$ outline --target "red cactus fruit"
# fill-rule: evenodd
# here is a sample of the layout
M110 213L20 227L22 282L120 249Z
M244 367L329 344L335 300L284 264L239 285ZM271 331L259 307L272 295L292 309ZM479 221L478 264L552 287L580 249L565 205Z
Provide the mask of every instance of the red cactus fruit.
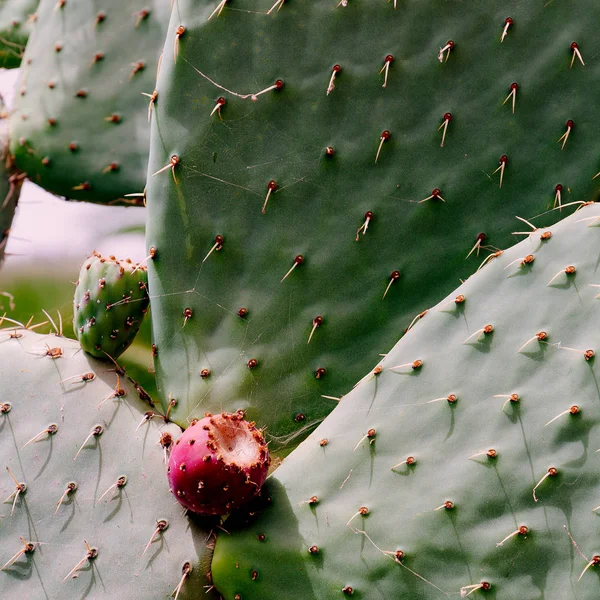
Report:
M226 514L249 501L257 495L265 481L270 463L270 458L264 437L254 424L244 420L242 410L238 412L207 416L189 427L177 440L171 451L167 472L171 491L183 506L193 512L204 515L219 515Z

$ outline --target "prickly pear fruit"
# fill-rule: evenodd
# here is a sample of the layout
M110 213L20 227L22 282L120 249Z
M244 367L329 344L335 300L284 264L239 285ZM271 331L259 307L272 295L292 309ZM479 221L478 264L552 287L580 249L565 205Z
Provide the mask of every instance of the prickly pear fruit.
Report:
M101 358L111 357L116 359L129 347L136 335L149 306L149 298L147 288L147 271L145 266L132 263L130 259L118 260L113 256L106 258L95 252L83 263L74 295L74 331L84 350L94 356Z
M170 456L167 472L171 490L179 502L192 512L207 515L228 514L235 508L248 502L259 493L267 475L270 459L264 437L254 424L244 420L242 411L235 413L224 413L203 418L188 428L175 443Z

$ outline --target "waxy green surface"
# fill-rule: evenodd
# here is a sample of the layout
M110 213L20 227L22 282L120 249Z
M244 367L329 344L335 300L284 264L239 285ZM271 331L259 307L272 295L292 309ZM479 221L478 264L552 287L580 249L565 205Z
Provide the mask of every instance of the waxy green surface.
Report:
M166 424L149 403L141 400L133 384L107 368L107 364L88 357L74 340L11 328L5 322L0 330L0 501L0 567L0 598L52 599L57 598L167 598L180 582L185 562L193 567L181 588L179 600L198 598L208 568L206 543L212 523L195 523L185 516L169 491L164 462L165 452L159 441L164 434L171 434L173 442L182 432L175 424ZM19 537L34 545L34 551L9 561L24 546ZM15 498L15 483L6 468L27 488ZM97 557L89 562L84 541L97 550ZM166 530L154 533L161 519L169 522ZM125 486L115 486L121 475L127 477ZM78 484L74 492L65 493L70 482ZM98 424L103 430L97 437L90 434ZM52 424L57 428L54 434L47 433ZM86 373L93 373L93 378L83 380ZM146 420L148 412L157 415ZM68 575L77 564L79 569Z
M277 445L294 445L337 404L321 396L341 397L396 341L413 319L470 275L490 252L512 245L529 226L515 219L516 214L538 225L554 222L573 207L535 218L558 204L555 185L562 184L560 203L586 201L596 197L600 130L596 23L600 15L598 2L505 3L411 0L392 2L285 2L271 10L271 1L226 3L219 15L216 2L181 0L175 1L157 86L158 100L153 113L149 175L147 244L158 249L149 271L158 382L163 403L176 399L172 414L182 426L207 411L246 409ZM486 233L485 248L466 259L481 233ZM441 63L437 55L450 39L456 44ZM559 141L570 118L574 123L563 150ZM519 83L513 115L510 95L512 82ZM305 259L282 283L297 254ZM386 88L380 71L392 54ZM221 250L209 253L218 234L225 239ZM500 41L507 16L514 18L504 41ZM359 231L369 210L374 214L365 233ZM452 113L442 148L444 114ZM375 161L383 130L391 132ZM508 155L500 189L500 156ZM307 344L315 317L324 319ZM277 184L262 212L271 179ZM260 94L281 78L284 87ZM327 94L335 64L342 66ZM395 270L401 274L382 298ZM584 66L570 47L576 40ZM172 170L168 165L174 154L180 160ZM441 196L425 201L437 187ZM210 377L201 378L201 369L210 369ZM249 359L257 360L256 368L248 370ZM227 103L214 111L221 96Z
M29 35L36 21L36 9L40 0L1 0L0 5L0 67L5 68L16 68L20 66L22 58Z
M599 348L600 302L598 298L600 242L600 206L594 205L576 213L552 229L552 238L542 242L538 232L497 258L436 306L380 361L380 375L368 374L310 437L287 458L262 489L272 502L252 517L227 520L228 535L219 535L212 565L213 581L226 600L282 599L293 600L346 598L345 587L353 588L352 597L370 600L396 598L427 600L464 597L500 600L591 600L598 597L600 546L598 538L600 491L600 427ZM597 356L587 361L583 352L590 350ZM481 332L486 325L494 326L490 334ZM531 253L534 262L520 264ZM568 266L576 267L570 276L564 272ZM542 331L548 336L541 342L537 336Z
M11 119L11 147L20 169L27 172L30 179L51 192L72 199L103 203L142 203L142 197L124 198L126 194L141 193L144 188L149 146L148 99L143 93L151 94L154 88L156 73L169 15L169 4L156 0L150 2L109 0L104 3L42 0L37 12L37 23L27 46Z

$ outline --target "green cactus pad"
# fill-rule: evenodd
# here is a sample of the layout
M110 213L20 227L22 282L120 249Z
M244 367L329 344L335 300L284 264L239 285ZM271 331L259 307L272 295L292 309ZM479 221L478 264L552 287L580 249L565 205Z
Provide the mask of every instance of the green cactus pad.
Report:
M242 409L271 435L272 446L297 441L335 406L335 399L349 391L358 374L376 363L414 319L475 270L487 255L522 238L510 232L531 230L515 214L541 226L561 217L559 209L540 220L534 217L559 204L588 200L596 196L600 123L594 107L600 103L600 62L594 56L600 5L597 1L570 3L477 2L404 0L361 2L236 1L231 3L178 1L172 16L157 87L160 101L154 114L148 185L148 246L156 246L157 258L149 268L159 385L164 403L175 397L174 416L182 425L206 411ZM500 40L508 16L515 19L502 44ZM282 281L299 254L305 259ZM512 115L512 82L519 83ZM575 121L562 151L569 118ZM452 49L437 55L450 39L456 43ZM585 66L570 47L575 40ZM220 234L224 241L208 256Z
M74 296L74 314L73 325L75 334L85 351L99 358L110 358L115 359L123 353L134 340L149 306L149 300L147 286L147 268L143 265L135 264L128 260L117 260L114 256L106 257L94 252L82 265Z
M20 66L27 41L37 17L35 12L40 0L3 0L0 4L0 68L16 68Z
M431 310L344 399L320 427L286 459L262 490L272 501L259 516L227 521L228 536L219 536L212 566L214 582L226 600L344 598L350 586L356 599L405 598L429 600L466 596L502 600L566 599L591 600L598 597L600 475L596 450L600 447L600 373L598 360L600 313L598 259L600 252L600 206L582 209L552 229L552 237L543 242L539 232L504 253Z
M16 155L17 165L32 181L54 193L72 199L103 203L119 201L142 203L142 198L123 198L128 194L142 192L145 182L149 142L148 109L149 100L142 93L152 94L169 11L169 2L137 0L124 2L111 0L101 3L44 0L38 8L38 22L27 46L22 74L17 84L18 93L11 118L12 152Z
M207 529L187 519L169 492L164 461L166 452L159 441L166 436L178 437L179 427L165 423L149 404L142 402L133 386L107 369L105 364L87 356L74 340L7 328L0 330L0 467L0 514L0 593L1 598L137 598L166 599L182 580L182 567L188 562L192 569L182 585L178 600L196 598L205 582ZM34 545L33 552L17 554L25 547L20 538ZM20 494L7 468L26 489ZM90 561L85 541L98 552ZM91 434L99 425L100 435Z
M2 98L0 96L0 266L5 258L5 251L20 195L21 189L25 176L17 171L14 167L14 158L10 153L9 148L8 125L4 112L5 106Z

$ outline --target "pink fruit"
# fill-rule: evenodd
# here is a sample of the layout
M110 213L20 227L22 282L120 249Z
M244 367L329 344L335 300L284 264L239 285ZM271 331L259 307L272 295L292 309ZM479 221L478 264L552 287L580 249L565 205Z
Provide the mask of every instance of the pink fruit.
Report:
M242 410L235 413L225 413L207 416L189 427L176 441L171 451L167 473L171 491L182 505L193 512L205 515L217 515L228 514L234 509L246 503L258 494L267 476L270 458L264 437L254 424L246 421Z

